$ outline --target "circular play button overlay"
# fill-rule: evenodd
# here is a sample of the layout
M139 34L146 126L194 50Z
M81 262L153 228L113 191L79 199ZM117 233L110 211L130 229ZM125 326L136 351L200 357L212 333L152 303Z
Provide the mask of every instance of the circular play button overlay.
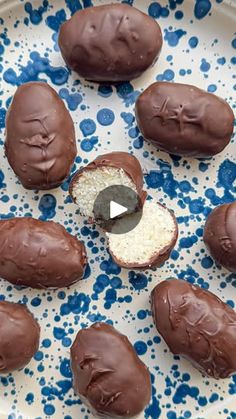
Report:
M95 201L93 211L95 221L106 231L115 234L124 234L134 229L139 222L142 216L142 204L139 195L131 188L121 185L115 185L106 188L99 193Z

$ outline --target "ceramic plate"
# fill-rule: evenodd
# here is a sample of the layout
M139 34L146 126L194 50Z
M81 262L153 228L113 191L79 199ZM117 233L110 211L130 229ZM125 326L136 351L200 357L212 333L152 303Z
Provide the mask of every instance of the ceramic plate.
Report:
M16 1L0 1L0 215L2 219L17 216L30 216L59 222L86 243L90 262L84 280L67 289L55 291L19 290L1 279L0 286L0 299L25 303L38 319L42 328L40 349L31 362L23 371L0 377L0 417L29 419L52 418L60 419L93 418L73 392L69 356L70 347L79 329L99 320L113 322L117 328L128 336L142 360L149 366L152 376L153 390L151 403L139 418L235 418L236 394L236 376L222 381L205 378L186 361L173 356L154 328L150 310L150 291L159 282L169 277L179 277L212 291L233 307L236 303L236 276L216 266L206 250L202 238L204 222L209 211L219 204L232 201L236 196L236 159L234 139L224 152L212 159L198 160L172 157L145 143L137 128L134 116L134 102L139 93L156 79L194 84L226 99L235 109L236 83L236 2L217 0L163 0L159 3L141 0L127 1L157 19L163 31L164 39L162 54L155 67L133 82L123 84L118 87L100 86L86 82L68 71L58 50L57 39L60 25L77 10L92 4L90 0L65 0ZM114 150L129 151L140 159L145 175L146 188L151 196L174 210L178 219L180 234L177 245L170 258L163 266L155 271L138 272L122 270L112 262L107 251L104 235L85 222L68 196L68 182L49 193L26 191L17 180L4 155L4 121L7 109L17 85L34 80L45 80L56 89L65 102L75 122L78 152L73 171L92 160L99 154ZM93 0L94 5L109 3Z

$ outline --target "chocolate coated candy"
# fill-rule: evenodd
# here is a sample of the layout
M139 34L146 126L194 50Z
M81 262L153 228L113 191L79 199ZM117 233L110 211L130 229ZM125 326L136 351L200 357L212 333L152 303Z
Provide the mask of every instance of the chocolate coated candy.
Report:
M59 36L59 45L63 57L69 68L70 68L86 79L101 82L117 82L130 80L139 76L148 68L154 64L158 57L162 46L162 36L160 28L157 22L152 18L133 7L123 4L109 4L96 7L89 7L74 14L71 19L62 25Z
M5 279L14 284L36 288L44 288L51 287L56 288L68 286L82 278L87 260L84 245L73 236L68 233L64 227L56 223L37 220L32 218L14 218L6 220L0 220L0 278Z
M210 292L187 282L183 280L171 279L162 282L155 287L151 296L153 317L158 331L162 336L172 352L178 355L182 355L188 359L204 374L218 379L227 377L236 372L236 314L232 308L220 300L217 296Z
M37 351L39 346L40 328L30 311L24 305L12 303L4 301L0 301L0 374L10 373L15 370L20 369L29 363L31 359Z
M139 97L136 103L136 115L139 128L145 138L153 143L159 149L175 155L197 157L209 157L221 152L226 147L230 140L233 132L234 122L234 114L228 103L215 95L206 92L194 86L185 84L162 82L156 82L147 88Z
M71 360L75 391L79 394L81 398L91 409L94 413L104 417L125 418L134 416L141 412L149 402L151 395L151 384L150 375L147 368L139 358L129 340L110 325L103 323L96 323L89 328L79 331L71 349Z
M232 272L236 273L236 201L231 203L222 205L213 210L208 217L205 225L204 234L204 240L212 256L218 264L223 266Z
M178 236L178 225L174 213L161 204L148 200L144 204L141 219L134 229L125 234L108 234L108 248L111 255L116 264L127 269L147 269L161 266L169 257L176 243ZM122 223L127 223L125 216L124 219L116 222L115 228L123 230Z
M98 168L107 167L111 167L122 170L128 175L133 182L136 187L139 196L142 202L146 199L146 192L143 191L143 175L142 168L138 159L134 156L126 152L112 152L102 155L98 156L96 159L80 170L75 173L70 184L70 193L73 200L75 199L73 192L73 188L79 180L79 178L83 175L84 171L91 170L95 170Z
M76 147L74 126L70 115L63 102L58 95L47 83L27 83L19 86L13 98L6 120L6 133L5 150L9 163L21 182L25 188L42 190L55 188L61 184L68 176L76 155Z

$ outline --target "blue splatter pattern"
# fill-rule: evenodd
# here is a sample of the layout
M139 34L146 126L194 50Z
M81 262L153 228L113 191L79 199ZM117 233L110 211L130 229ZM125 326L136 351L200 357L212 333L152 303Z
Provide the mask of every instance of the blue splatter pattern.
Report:
M150 292L157 282L172 276L177 276L214 292L231 306L235 306L236 276L216 266L205 247L202 240L205 218L216 205L236 200L236 160L234 139L224 152L211 159L194 160L167 155L145 142L137 126L134 114L135 99L150 83L159 80L195 84L228 100L235 110L236 78L235 74L236 50L235 19L228 6L234 1L208 0L166 0L158 1L126 0L122 2L138 7L158 21L163 31L163 48L159 61L139 79L115 86L94 84L84 81L67 69L58 49L58 33L62 23L79 9L106 2L102 0L51 0L19 1L16 7L4 7L0 15L0 219L18 216L30 216L62 223L69 232L85 242L88 251L89 261L84 280L69 288L55 291L45 290L18 289L0 280L0 300L8 300L27 304L42 325L41 345L33 360L23 371L1 377L0 415L9 419L38 418L89 419L93 417L73 391L69 355L69 349L78 330L96 321L104 321L113 324L122 332L128 335L141 359L149 366L152 377L152 398L150 404L140 418L162 419L215 418L235 418L236 390L236 376L219 382L202 377L188 362L171 354L154 328L149 301ZM26 191L17 180L4 157L4 134L6 114L16 87L24 82L44 80L56 89L70 111L75 123L78 153L71 175L99 154L114 150L126 150L140 158L145 175L145 185L149 194L175 211L179 226L179 240L168 261L158 270L141 272L123 270L112 261L107 251L104 234L83 219L68 195L69 179L60 188L46 192Z

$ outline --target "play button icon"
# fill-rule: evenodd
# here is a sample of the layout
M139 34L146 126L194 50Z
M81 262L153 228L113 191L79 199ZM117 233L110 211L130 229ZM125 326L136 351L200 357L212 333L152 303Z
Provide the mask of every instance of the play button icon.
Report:
M127 213L128 209L128 208L123 206L116 202L112 201L110 203L110 218L113 219L126 213Z
M134 229L141 219L142 213L142 204L139 195L131 188L121 185L115 185L106 188L99 193L95 201L93 211L95 220L105 231L114 233L115 234L124 234Z

